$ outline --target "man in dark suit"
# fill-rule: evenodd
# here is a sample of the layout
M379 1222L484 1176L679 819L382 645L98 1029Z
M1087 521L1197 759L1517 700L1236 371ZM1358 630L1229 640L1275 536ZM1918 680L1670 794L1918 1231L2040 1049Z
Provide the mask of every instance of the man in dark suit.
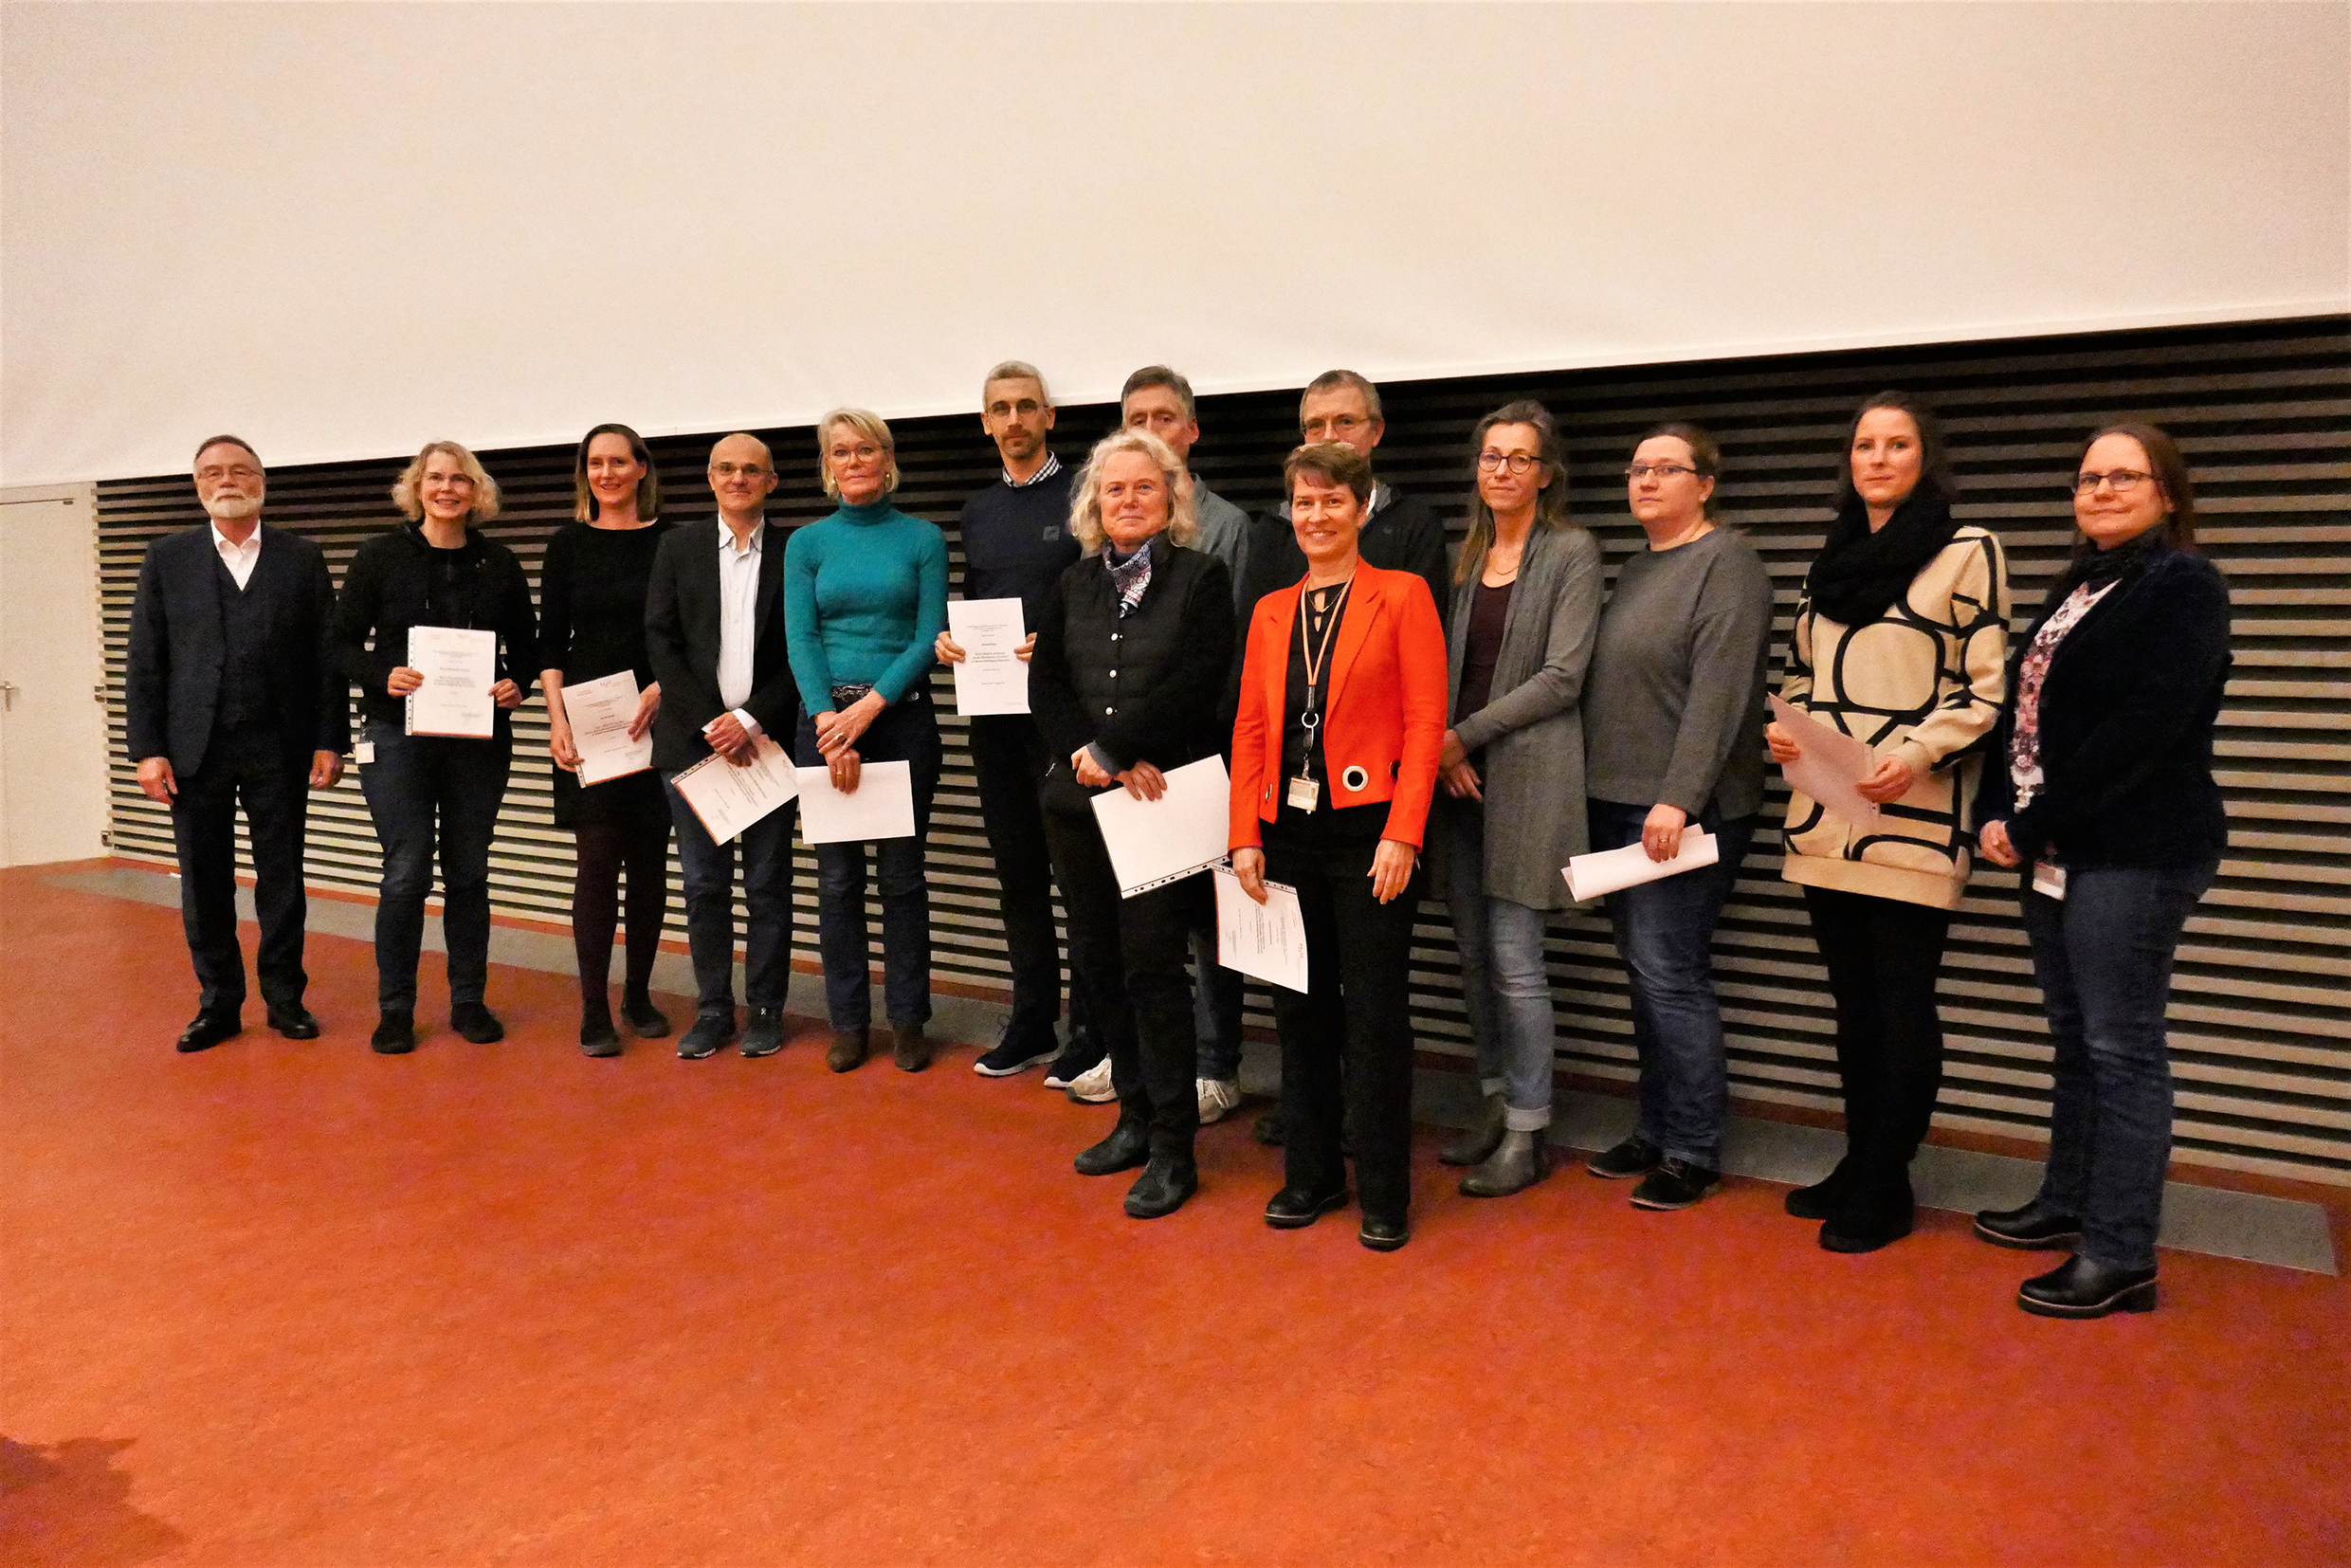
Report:
M768 447L756 437L738 432L713 447L708 472L719 516L682 526L660 542L647 594L647 647L664 699L654 725L653 765L667 779L715 753L746 764L762 734L789 749L799 720L799 701L789 665L782 597L784 530L769 538L762 508L777 481ZM673 784L667 792L677 831L690 948L698 990L697 1020L681 1040L680 1057L702 1060L735 1037L733 889L737 842L740 845L748 916L743 1056L760 1058L780 1049L791 963L793 804L778 809L728 843L716 843Z
M194 485L211 522L159 538L145 553L132 614L125 683L126 745L143 793L172 811L181 878L183 920L200 991L199 1012L176 1043L180 1052L199 1051L239 1033L246 983L236 920L234 816L241 801L246 815L257 878L256 903L262 936L255 966L270 1026L291 1039L314 1038L319 1026L303 1003L305 789L332 788L350 740L346 689L324 647L335 591L322 553L315 543L260 523L266 477L250 446L235 436L204 442L195 458Z

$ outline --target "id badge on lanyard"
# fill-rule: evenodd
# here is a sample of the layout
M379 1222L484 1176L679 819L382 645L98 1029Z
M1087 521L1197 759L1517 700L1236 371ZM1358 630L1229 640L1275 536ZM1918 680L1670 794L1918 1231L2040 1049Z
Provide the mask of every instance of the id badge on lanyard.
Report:
M1352 575L1331 606L1319 647L1308 645L1305 624L1305 595L1301 595L1299 613L1300 645L1307 674L1307 688L1300 724L1306 730L1305 757L1308 767L1319 745L1321 716L1316 695L1316 683L1327 667L1329 655L1352 583ZM1308 772L1287 779L1285 802L1290 807L1309 815L1318 810L1321 785Z

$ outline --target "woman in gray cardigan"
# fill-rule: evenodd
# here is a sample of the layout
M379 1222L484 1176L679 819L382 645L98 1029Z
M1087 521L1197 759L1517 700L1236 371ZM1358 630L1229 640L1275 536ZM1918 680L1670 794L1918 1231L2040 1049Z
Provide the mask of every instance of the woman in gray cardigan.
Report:
M1452 916L1483 1093L1479 1121L1440 1152L1446 1163L1474 1166L1460 1186L1467 1196L1499 1196L1520 1192L1547 1175L1544 1132L1552 1118L1553 1006L1544 956L1546 914L1570 903L1559 868L1586 848L1580 697L1602 602L1601 553L1592 535L1569 522L1563 448L1552 417L1539 402L1520 400L1488 414L1476 427L1469 533L1457 566L1449 640L1449 713L1432 843Z

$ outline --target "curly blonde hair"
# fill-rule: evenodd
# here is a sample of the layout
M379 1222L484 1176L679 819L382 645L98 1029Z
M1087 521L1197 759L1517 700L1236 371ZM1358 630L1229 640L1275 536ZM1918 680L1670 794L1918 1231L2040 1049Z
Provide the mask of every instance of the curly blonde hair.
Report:
M1107 539L1101 517L1100 474L1108 458L1126 452L1140 452L1159 469L1171 501L1166 532L1174 545L1190 546L1198 535L1195 499L1190 475L1164 440L1140 428L1120 428L1103 437L1093 447L1073 486L1069 528L1088 556L1102 553Z
M450 456L472 482L475 499L467 517L468 526L496 518L500 509L500 491L497 483L468 449L453 442L438 441L428 444L408 465L392 489L392 499L410 521L421 521L425 512L419 491L428 464L437 452Z

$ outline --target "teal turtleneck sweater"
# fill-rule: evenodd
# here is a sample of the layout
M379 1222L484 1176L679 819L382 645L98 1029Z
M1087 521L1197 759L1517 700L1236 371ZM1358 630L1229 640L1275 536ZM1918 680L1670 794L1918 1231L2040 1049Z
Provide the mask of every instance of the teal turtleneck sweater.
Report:
M831 689L835 684L868 684L889 702L898 703L934 664L933 642L945 626L948 562L945 539L937 526L894 509L886 501L859 505L843 504L829 517L793 532L785 550L784 593L790 662L809 714L834 710Z

